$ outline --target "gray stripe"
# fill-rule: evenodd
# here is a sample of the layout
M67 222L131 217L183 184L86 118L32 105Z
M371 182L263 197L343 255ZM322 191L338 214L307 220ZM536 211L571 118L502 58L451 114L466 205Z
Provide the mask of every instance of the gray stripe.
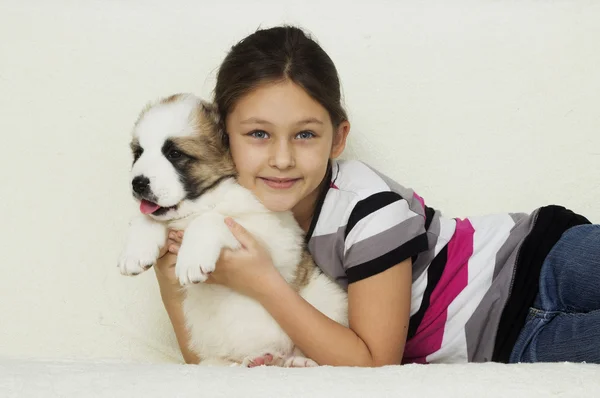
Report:
M346 275L344 271L343 262L345 246L344 243L345 226L338 228L337 232L325 235L311 237L308 244L308 249L312 256L315 262L324 273L336 281L342 288L347 289L348 284Z
M440 232L440 220L441 214L439 210L435 210L434 215L427 234L428 244L428 250L419 254L418 258L413 265L412 276L413 282L417 280L427 269L434 257L434 251ZM425 211L422 206L420 201L417 200L414 195L414 190L405 187L400 184L379 171L368 165L365 165L381 178L388 186L391 190L397 193L408 202L409 209L415 213L425 218Z
M497 254L495 267L493 275L493 280L497 277L501 270L506 264L501 260L503 259L509 258L516 245L523 239L525 233L530 231L523 231L524 225L530 218L527 214L521 213L512 213L509 214L515 223L509 234L507 240L499 250Z
M383 174L379 171L375 169L368 165L365 165L381 178L388 186L391 190L399 194L404 199L408 202L410 210L420 215L421 216L425 216L423 207L422 207L420 202L414 197L414 190L404 187L394 180Z
M351 246L346 254L344 265L346 269L359 265L377 258L403 245L415 237L424 233L423 218L420 216L413 216L390 228L375 235L355 243Z
M512 228L506 241L497 253L493 279L492 283L482 300L465 326L465 332L469 362L487 362L491 360L494 348L497 330L503 310L509 295L517 254L526 235L530 233L533 227L534 216L520 215L512 218L517 220L517 224Z

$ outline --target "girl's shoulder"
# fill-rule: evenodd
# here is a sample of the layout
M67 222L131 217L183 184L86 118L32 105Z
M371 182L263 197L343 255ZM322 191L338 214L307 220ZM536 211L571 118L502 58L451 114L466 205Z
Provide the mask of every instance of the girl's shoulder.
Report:
M332 162L331 188L338 191L341 196L353 197L354 204L375 195L379 196L398 197L407 201L411 206L416 208L421 206L419 199L414 190L401 184L387 175L368 164L362 161L353 160L336 160Z
M314 230L309 233L309 249L317 262L325 272L336 279L349 283L366 278L427 250L427 242L425 226L425 212L422 204L412 190L404 187L364 162L353 160L338 160L332 163L330 187L316 211L316 224Z

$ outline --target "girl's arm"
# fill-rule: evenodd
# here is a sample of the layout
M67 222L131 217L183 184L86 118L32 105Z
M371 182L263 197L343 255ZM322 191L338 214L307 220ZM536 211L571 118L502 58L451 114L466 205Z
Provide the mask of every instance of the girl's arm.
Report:
M348 290L349 327L343 326L327 317L294 291L272 264L269 254L242 226L229 219L225 221L234 235L243 246L237 251L224 250L214 271L205 283L216 283L224 285L259 301L306 356L321 365L342 366L379 366L401 363L408 329L412 283L412 263L410 258L378 274L350 284ZM198 360L187 348L187 332L184 324L180 298L173 303L169 298L177 297L171 285L166 283L166 290L161 292L186 362L197 364ZM170 250L177 254L182 233L178 234ZM173 275L173 284L179 283ZM162 264L175 264L166 260ZM165 268L159 266L157 271Z
M227 286L260 302L306 356L321 365L354 366L378 366L401 363L408 329L412 283L412 262L410 258L380 273L350 284L348 290L349 328L330 319L306 301L290 287L273 265L269 253L240 225L227 218L226 223L241 245L239 251L224 250L214 272L210 274L207 283L217 283Z
M289 286L279 273L273 273L271 279L266 282L267 288L255 297L278 323L305 355L321 365L344 366L381 366L401 363L406 340L409 320L412 276L412 266L410 258L381 273L351 284L348 289L349 319L349 328L343 326L327 317L307 302Z
M172 252L162 253L155 266L155 271L163 303L173 327L179 347L184 359L187 364L195 364L199 363L200 358L188 348L189 336L187 328L185 324L184 314L182 306L183 294L181 287L175 273L175 264L177 260L176 254L179 243L171 240L169 240L165 249L172 250Z

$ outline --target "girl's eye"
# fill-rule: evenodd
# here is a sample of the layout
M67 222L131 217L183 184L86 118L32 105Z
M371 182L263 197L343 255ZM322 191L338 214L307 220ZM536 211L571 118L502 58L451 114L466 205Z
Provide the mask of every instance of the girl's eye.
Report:
M268 138L268 133L262 130L255 130L248 134L251 136L255 138L262 139Z
M295 136L298 138L304 140L312 138L316 137L315 136L315 134L313 132L309 131L302 131Z
M173 150L168 153L168 158L171 159L177 159L181 157L182 155L183 154L179 151L177 150Z

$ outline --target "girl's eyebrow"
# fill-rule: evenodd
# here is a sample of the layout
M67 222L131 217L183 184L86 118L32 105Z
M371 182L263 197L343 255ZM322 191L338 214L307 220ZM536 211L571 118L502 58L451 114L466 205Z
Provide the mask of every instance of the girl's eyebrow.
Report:
M266 120L254 117L251 117L240 122L240 124L253 124L272 125L272 123ZM323 125L324 123L320 120L314 117L308 117L310 118L303 119L297 122L296 121L296 125L317 124Z

